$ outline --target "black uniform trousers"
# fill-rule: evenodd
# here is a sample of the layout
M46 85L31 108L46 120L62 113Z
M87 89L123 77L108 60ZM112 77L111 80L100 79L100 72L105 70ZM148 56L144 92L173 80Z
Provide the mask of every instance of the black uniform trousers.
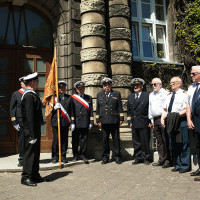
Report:
M113 158L120 157L121 157L120 152L120 145L119 128L119 123L115 124L102 124L101 129L102 129L103 141L103 153L102 157L108 159L109 159L110 149L109 144L109 140L110 132L112 137L113 143L113 147L114 151Z
M40 137L37 137L37 139L36 143L32 144L29 143L30 140L29 135L30 134L26 134L26 130L24 130L25 132L25 150L24 159L23 170L22 177L26 178L30 178L34 179L41 175L39 175L39 169L40 151ZM41 135L41 128L42 127L38 126L37 131L37 135Z
M68 146L68 133L69 127L67 126L60 126L61 145L61 156L64 160L66 157L66 153ZM58 160L59 156L58 138L58 127L56 126L52 126L53 133L52 150L52 159L54 159Z
M78 157L82 158L85 157L87 149L88 132L88 128L75 128L75 129L72 133L72 148L74 157ZM80 151L78 151L79 143L79 137L80 139Z
M158 117L154 118L154 128L153 130L155 134L157 141L157 147L159 158L158 162L162 164L170 164L171 160L170 157L169 144L169 140L168 135L164 128L162 127L161 122L161 117Z
M150 152L150 129L148 127L144 128L134 128L133 126L132 131L132 137L134 152L135 159L137 159L141 161L148 160L149 160Z
M19 157L18 159L19 163L23 164L24 151L25 147L24 145L25 145L24 137L25 139L23 127L20 127L20 130L18 132L18 143Z

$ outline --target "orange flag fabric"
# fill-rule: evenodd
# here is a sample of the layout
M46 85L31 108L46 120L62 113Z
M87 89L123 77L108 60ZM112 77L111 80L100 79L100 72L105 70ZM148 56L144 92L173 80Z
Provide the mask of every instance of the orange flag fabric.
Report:
M54 104L54 95L56 92L56 82L55 71L56 65L55 58L54 56L53 60L49 74L45 84L44 93L43 102L46 106L45 111L45 115L46 117L52 112Z

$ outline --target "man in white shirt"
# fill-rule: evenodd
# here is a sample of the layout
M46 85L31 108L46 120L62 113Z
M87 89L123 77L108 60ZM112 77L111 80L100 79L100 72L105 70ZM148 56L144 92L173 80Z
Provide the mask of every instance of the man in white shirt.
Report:
M153 162L153 166L162 166L162 168L165 168L170 167L170 157L168 140L168 136L164 128L162 127L161 122L161 116L164 110L164 105L168 92L163 88L162 87L162 81L158 78L154 78L151 83L153 91L150 95L149 98L149 118L151 121L151 128L152 126L157 140L157 147L159 158L158 162L154 163Z
M198 144L197 147L199 151L198 160L198 164L200 168L200 146L199 148L200 140L200 95L199 91L200 77L200 66L193 66L191 70L191 76L193 83L189 88L187 94L187 104L186 109L188 125L188 128L195 131L197 143ZM200 175L200 171L199 167L196 171L191 173L190 175L193 176L198 176ZM197 181L200 181L200 178L198 177L193 180Z
M162 126L165 127L165 119L167 116L166 124L166 128L167 132L169 135L169 140L171 144L174 161L174 168L170 171L174 172L179 171L179 173L184 173L190 171L190 148L188 142L188 130L186 116L186 95L182 89L181 88L182 84L182 80L178 77L173 77L170 81L170 85L172 90L171 94L167 96L166 102L164 110L165 110L163 114L162 113L161 122Z

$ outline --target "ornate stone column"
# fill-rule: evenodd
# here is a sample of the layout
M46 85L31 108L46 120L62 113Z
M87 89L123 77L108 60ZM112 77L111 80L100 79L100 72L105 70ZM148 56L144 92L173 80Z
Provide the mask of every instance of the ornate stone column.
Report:
M94 112L96 109L96 94L102 90L101 80L107 76L107 67L106 63L107 59L106 40L105 12L105 5L104 0L82 0L80 5L81 19L81 32L82 48L81 52L82 74L82 80L86 82L86 93L91 95L94 99L93 104L94 102Z

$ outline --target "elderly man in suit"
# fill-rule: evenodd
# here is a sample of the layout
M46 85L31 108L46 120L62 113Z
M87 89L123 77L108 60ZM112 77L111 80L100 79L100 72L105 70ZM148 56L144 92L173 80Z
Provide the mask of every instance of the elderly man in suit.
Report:
M197 145L198 143L197 147L199 152L198 157L198 162L199 168L195 171L190 174L192 176L200 176L200 92L199 88L200 82L200 66L193 66L191 70L191 76L193 83L189 88L188 90L187 97L187 101L186 110L187 116L188 128L194 130L196 135ZM200 181L200 177L197 177L193 180L197 181Z
M143 163L147 165L149 164L150 148L150 130L148 126L149 126L150 121L148 117L149 95L147 92L143 91L142 92L145 82L143 79L139 78L135 78L130 82L133 86L134 92L132 93L128 96L127 111L127 117L128 123L132 129L132 136L134 152L135 159L133 163L132 162L133 165L141 163Z
M109 145L109 136L111 132L112 137L114 150L113 155L113 159L114 157L116 164L121 164L120 145L119 127L123 122L124 119L120 92L112 90L112 79L108 78L105 78L101 81L103 85L103 91L98 93L97 96L97 101L96 120L98 125L101 129L103 137L103 153L102 158L103 156L102 164L107 164L109 161L110 150Z

